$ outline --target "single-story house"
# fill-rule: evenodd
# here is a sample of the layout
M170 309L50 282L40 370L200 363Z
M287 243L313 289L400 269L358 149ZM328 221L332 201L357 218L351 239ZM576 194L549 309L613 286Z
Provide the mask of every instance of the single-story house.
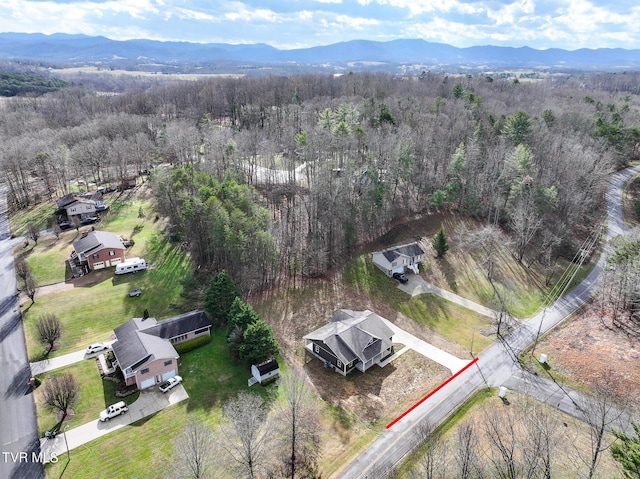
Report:
M407 244L390 248L377 252L373 252L373 263L390 277L395 273L404 273L407 268L417 274L418 272L418 266L422 261L422 257L425 252L416 242Z
M197 310L158 322L153 318L134 318L114 329L116 340L112 346L113 351L118 364L122 371L127 385L135 384L138 389L144 389L160 383L178 374L178 361L179 355L173 345L204 335L210 335L211 322L203 311Z
M99 269L115 266L125 260L125 248L119 236L113 233L101 231L92 231L73 243L73 250L71 254L70 261L87 272Z
M85 272L115 266L125 260L125 248L119 236L113 233L101 231L92 231L73 243L73 250L71 254L70 261L79 267L83 268Z
M303 337L305 341L305 352L323 361L325 366L333 368L336 372L345 375L355 369L364 372L372 366L378 363L393 352L393 345L392 340L393 332L379 315L368 310L362 311L356 311L341 309L334 314L329 323Z
M251 366L252 378L249 382L250 386L256 383L262 384L271 381L279 376L279 366L278 362L274 359L270 359L258 364L254 364Z

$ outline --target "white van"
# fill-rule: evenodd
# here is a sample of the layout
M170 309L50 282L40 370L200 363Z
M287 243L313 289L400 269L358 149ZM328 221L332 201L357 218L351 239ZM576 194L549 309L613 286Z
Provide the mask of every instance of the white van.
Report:
M128 259L121 263L116 265L115 275L118 275L140 271L147 269L147 265L144 259L140 258L132 258Z

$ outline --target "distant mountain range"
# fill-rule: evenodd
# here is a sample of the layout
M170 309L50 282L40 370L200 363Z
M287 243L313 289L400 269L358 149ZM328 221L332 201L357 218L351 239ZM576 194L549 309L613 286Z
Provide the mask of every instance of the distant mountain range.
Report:
M421 70L444 71L484 71L509 68L522 68L540 70L560 70L615 71L640 69L640 50L614 49L583 49L572 51L557 49L538 50L527 47L520 48L489 46L459 48L444 44L409 39L384 42L358 40L302 49L282 50L263 44L234 45L217 43L207 44L145 40L116 41L103 37L61 34L46 35L42 34L0 33L0 60L29 60L54 64L74 65L99 64L105 66L164 71L168 68L183 70L188 66L216 70L228 70L272 68L288 70L381 70L392 71Z

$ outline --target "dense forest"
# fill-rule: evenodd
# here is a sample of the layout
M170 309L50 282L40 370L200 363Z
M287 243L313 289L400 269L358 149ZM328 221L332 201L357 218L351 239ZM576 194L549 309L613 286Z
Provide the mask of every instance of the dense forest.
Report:
M639 74L554 76L534 81L495 78L491 76L448 76L424 72L421 76L407 77L368 73L254 78L216 78L196 81L166 82L146 88L135 87L118 94L105 94L85 86L70 87L35 98L14 98L3 103L0 118L0 166L7 182L13 208L22 208L67 192L72 182L117 183L148 168L161 213L169 218L171 238L188 244L196 267L207 274L224 269L231 272L244 292L265 289L277 281L322 275L362 245L377 239L398 223L436 211L453 210L503 228L514 236L514 254L519 260L549 262L561 254L571 258L579 246L579 238L598 222L608 175L640 155Z
M13 72L0 72L0 96L10 97L18 95L41 95L45 93L56 91L69 86L68 82L56 78L52 78L39 75L33 75L25 73Z

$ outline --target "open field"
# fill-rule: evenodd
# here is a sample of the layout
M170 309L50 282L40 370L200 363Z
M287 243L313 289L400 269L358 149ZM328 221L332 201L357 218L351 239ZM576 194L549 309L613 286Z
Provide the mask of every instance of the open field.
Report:
M117 76L122 76L122 75L145 78L157 78L160 80L189 80L193 81L200 80L210 77L229 78L240 78L246 75L231 73L209 74L201 73L165 73L161 72L162 68L166 68L166 65L157 65L157 71L143 71L131 70L109 69L102 68L86 65L88 66L72 67L56 69L55 71L58 76L63 77L66 75L94 75L98 74L105 75L105 74ZM146 65L151 70L154 65L150 64Z

